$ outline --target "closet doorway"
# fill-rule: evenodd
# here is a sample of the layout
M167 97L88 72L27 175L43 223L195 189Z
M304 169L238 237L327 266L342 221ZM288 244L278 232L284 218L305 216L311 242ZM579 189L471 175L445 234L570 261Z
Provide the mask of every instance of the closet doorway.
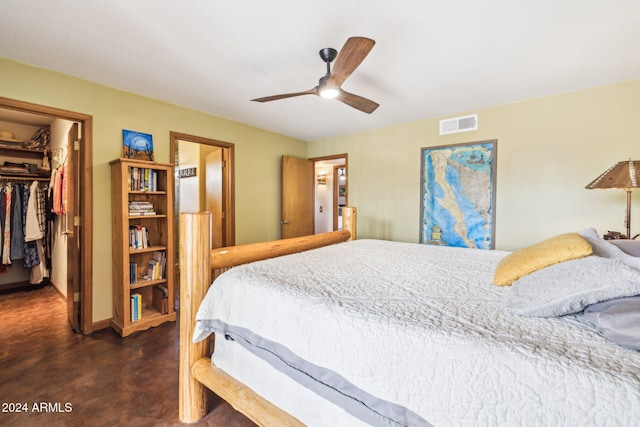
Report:
M43 128L50 129L51 139L55 138L58 145L48 155L49 166L45 164L44 156L38 162L38 169L49 167L53 173L64 169L66 197L64 197L64 212L59 212L60 216L53 221L49 230L60 245L51 246L51 270L49 279L59 293L66 297L69 323L74 331L88 335L93 331L92 316L92 126L92 116L12 99L0 97L0 128L9 128L7 132L19 134L21 140L30 139L29 130Z
M170 151L173 155L176 173L175 178L175 210L176 214L175 223L175 242L179 241L179 212L194 212L209 211L212 216L211 238L212 248L235 245L235 217L234 152L234 144L216 140L175 132L170 132ZM177 265L175 283L179 283L179 265ZM176 245L176 260L179 260L178 245Z

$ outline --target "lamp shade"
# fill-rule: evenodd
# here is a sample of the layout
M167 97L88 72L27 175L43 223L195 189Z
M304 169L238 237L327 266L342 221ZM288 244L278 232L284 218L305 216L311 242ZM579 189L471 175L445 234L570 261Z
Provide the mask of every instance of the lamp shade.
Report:
M634 188L638 188L640 183L640 161L630 160L618 162L608 169L585 187L587 189L624 189L627 194L627 205L624 222L626 229L626 234L622 238L630 239L631 199L631 193Z
M604 172L585 187L587 189L607 189L612 188L627 189L631 189L640 187L640 160L630 160L618 162Z

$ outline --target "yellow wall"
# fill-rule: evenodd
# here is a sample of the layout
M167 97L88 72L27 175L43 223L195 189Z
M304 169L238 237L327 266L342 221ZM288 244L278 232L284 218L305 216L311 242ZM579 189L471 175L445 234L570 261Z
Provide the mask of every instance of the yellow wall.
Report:
M16 99L92 115L94 120L94 252L93 321L111 318L111 261L110 174L108 162L122 154L122 128L153 134L156 160L169 162L169 131L175 131L234 143L236 148L236 230L237 244L279 238L280 206L280 156L315 157L339 153L349 153L349 201L358 208L358 234L360 238L379 238L416 242L419 236L420 178L420 148L490 139L498 139L496 242L497 249L515 249L554 234L595 226L599 231L622 230L626 196L622 190L585 190L584 186L615 162L629 158L640 159L640 80L583 91L469 112L479 114L479 130L446 136L438 136L438 118L427 119L403 125L307 143L249 126L0 58L0 96ZM640 232L639 195L635 194L632 230Z
M627 194L622 190L587 190L583 187L617 161L640 158L640 79L588 90L473 111L458 114L478 113L479 130L443 136L438 135L439 117L387 128L308 143L308 157L314 157L345 152L349 154L349 202L358 208L358 236L415 242L419 240L420 194L420 148L493 139L497 139L496 248L512 250L558 233L594 227L601 233L611 230L622 231ZM632 235L640 232L640 195L636 192L632 212Z
M173 131L235 143L236 187L236 241L242 243L269 240L279 238L280 222L280 159L283 154L305 157L306 147L304 142L233 121L223 119L88 82L83 80L14 62L0 58L0 96L72 111L93 116L93 163L94 167L93 206L94 221L93 240L93 322L111 318L111 267L111 214L109 161L122 156L122 129L128 129L153 134L156 161L169 162L169 132Z

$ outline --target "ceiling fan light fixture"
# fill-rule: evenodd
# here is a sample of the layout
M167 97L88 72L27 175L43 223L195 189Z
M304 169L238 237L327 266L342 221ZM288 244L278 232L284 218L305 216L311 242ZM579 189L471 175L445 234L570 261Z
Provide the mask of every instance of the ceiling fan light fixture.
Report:
M328 73L320 79L318 87L318 95L324 98L331 99L336 98L339 94L339 90L335 87L326 83L330 76L330 73Z
M339 95L339 91L337 89L329 88L324 88L319 91L319 95L324 98L331 99L335 98Z

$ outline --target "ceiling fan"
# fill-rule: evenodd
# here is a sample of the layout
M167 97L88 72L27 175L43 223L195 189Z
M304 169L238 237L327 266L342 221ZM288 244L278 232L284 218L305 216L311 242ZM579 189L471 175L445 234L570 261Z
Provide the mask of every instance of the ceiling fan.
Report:
M262 102L267 102L287 98L311 94L327 98L333 98L365 113L371 113L380 105L375 102L360 96L342 90L341 86L366 57L374 46L375 40L363 37L351 37L345 43L339 54L334 48L325 48L319 51L320 58L326 63L327 74L320 78L318 85L311 89L305 91L269 96L255 99L251 101ZM336 60L332 72L330 66L334 59Z

